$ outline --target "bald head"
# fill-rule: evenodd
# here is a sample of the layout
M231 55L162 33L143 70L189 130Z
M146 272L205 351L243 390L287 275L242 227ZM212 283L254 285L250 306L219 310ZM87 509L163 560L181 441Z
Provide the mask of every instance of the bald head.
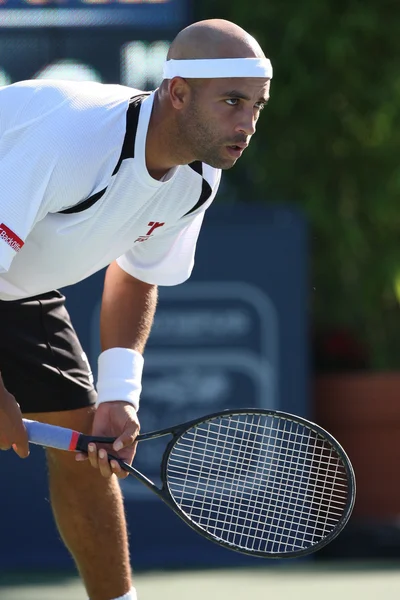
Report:
M176 60L199 59L238 58L264 58L265 56L258 42L249 34L243 29L232 22L220 19L214 19L197 22L191 25L182 30L175 38L170 47L167 58Z

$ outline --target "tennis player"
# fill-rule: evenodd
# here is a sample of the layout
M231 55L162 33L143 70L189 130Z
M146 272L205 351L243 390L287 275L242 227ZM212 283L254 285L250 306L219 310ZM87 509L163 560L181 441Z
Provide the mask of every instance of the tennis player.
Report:
M164 68L164 79L158 90L148 93L118 85L53 81L25 81L0 88L0 379L0 448L12 448L23 458L30 452L21 416L97 435L118 436L113 450L130 463L134 456L144 351L156 308L158 285L175 285L187 280L193 268L195 249L204 214L217 193L222 169L231 169L249 143L261 111L268 99L272 67L256 40L235 24L220 19L198 22L181 31L172 44ZM122 498L117 478L124 476L117 464L109 464L104 450L94 448L85 456L47 450L51 503L59 531L78 568L91 600L135 600ZM95 388L88 363L64 305L65 298L57 289L80 281L106 266L100 325L102 348L98 363L98 380Z

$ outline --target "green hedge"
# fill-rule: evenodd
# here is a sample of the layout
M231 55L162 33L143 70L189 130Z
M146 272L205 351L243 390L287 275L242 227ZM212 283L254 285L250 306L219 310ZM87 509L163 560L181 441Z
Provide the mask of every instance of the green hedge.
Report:
M203 0L195 18L226 18L242 26L256 37L273 63L275 74L272 84L270 104L260 119L257 134L246 154L232 171L225 174L228 189L235 189L238 196L264 202L296 202L303 208L311 224L312 272L310 296L316 328L347 327L367 344L373 369L400 368L400 325L398 302L395 291L395 280L400 271L400 7L397 1L377 0L309 0L295 1L261 0L252 3L241 0Z

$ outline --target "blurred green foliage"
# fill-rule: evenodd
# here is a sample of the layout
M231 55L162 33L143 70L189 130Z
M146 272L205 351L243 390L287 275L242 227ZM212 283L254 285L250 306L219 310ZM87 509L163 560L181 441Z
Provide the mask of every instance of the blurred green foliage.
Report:
M255 36L272 62L274 69L270 103L260 119L257 133L249 149L235 168L225 174L229 189L245 200L298 203L309 218L312 262L310 301L316 329L345 326L367 345L372 369L398 369L400 365L400 324L395 282L400 276L400 5L399 0L260 0L252 2L241 0L203 0L198 6L196 18L224 18L234 21Z

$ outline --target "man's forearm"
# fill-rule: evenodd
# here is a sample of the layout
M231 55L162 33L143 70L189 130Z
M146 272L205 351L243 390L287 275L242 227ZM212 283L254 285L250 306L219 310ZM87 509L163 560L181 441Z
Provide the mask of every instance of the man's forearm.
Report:
M116 263L112 263L106 272L102 302L100 321L101 346L103 351L115 347L129 348L136 350L142 354L151 330L157 303L157 286L144 283L133 278L122 270Z

